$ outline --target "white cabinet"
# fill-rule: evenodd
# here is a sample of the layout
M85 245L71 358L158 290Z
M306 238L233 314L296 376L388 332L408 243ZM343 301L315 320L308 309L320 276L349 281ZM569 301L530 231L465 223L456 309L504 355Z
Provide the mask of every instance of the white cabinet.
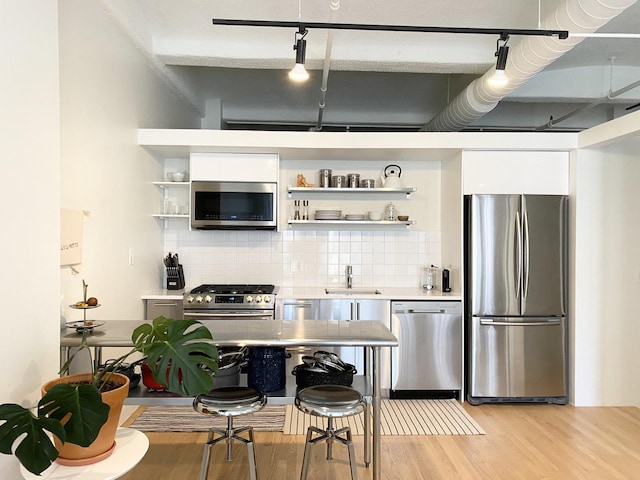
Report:
M463 195L478 194L550 194L569 195L569 152L563 151L462 151L462 171Z
M232 182L236 181L251 182L262 182L277 183L279 176L279 156L275 154L205 153L191 153L190 158L190 175L192 181L223 181Z

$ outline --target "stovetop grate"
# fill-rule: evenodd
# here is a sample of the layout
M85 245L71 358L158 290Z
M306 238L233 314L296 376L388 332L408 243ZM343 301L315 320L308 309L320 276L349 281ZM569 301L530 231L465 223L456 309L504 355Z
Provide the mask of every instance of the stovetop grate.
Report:
M261 284L204 284L195 288L190 291L191 294L206 294L204 293L213 294L272 294L275 288L275 285Z

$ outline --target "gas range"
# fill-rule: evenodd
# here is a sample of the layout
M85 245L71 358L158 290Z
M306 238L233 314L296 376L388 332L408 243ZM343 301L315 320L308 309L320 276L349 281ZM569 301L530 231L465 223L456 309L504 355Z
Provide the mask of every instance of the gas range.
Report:
M252 284L205 284L199 286L184 294L183 301L183 307L185 311L200 310L224 310L237 309L246 310L250 309L269 310L273 310L275 303L275 296L277 289L274 285Z

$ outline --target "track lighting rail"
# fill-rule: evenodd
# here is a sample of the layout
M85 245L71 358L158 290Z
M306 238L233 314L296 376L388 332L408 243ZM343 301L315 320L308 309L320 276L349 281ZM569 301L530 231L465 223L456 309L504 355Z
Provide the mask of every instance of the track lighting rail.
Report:
M213 25L244 26L296 28L301 31L305 29L317 28L321 29L344 30L385 31L408 32L435 33L472 34L478 35L521 36L556 36L560 39L568 39L569 31L562 30L516 29L461 27L417 26L339 23L283 21L251 20L222 19L212 19Z

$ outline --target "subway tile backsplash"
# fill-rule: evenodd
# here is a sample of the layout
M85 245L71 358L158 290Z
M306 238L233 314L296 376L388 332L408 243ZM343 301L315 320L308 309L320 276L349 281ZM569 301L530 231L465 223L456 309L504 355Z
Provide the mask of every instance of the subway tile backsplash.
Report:
M414 287L420 285L420 270L422 266L441 263L440 231L299 231L289 230L282 232L236 231L205 231L167 230L165 234L165 251L177 252L184 268L187 287L208 283L272 283L282 287L305 286L342 286L345 282L345 265L353 265L353 287Z

